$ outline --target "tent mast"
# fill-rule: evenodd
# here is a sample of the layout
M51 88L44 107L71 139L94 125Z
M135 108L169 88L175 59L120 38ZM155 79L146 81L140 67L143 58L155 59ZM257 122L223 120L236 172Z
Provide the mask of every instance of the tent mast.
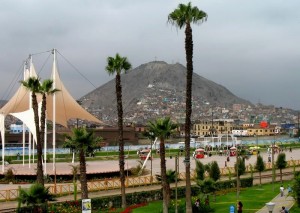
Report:
M25 164L25 136L26 138L25 132L25 128L26 126L23 121L23 136L22 140L23 144L23 155L22 153L23 159L22 158L23 163L23 167ZM25 81L27 77L26 73L27 69L27 59L24 63L23 78L24 82Z
M32 137L30 130L29 133L29 141L28 148L29 154L28 152L29 158L28 157L29 162L29 168L31 168L31 145L32 139L31 135ZM33 68L32 55L29 55L30 66L30 70L29 77L32 77L33 75L32 70ZM32 92L28 93L30 94L29 97L29 109L33 108L32 107Z
M1 137L2 141L2 171L4 174L5 158L5 151L4 153L5 147L5 119L6 115L5 114L1 114L0 117L1 136L2 138Z
M56 138L56 96L54 92L53 97L53 122L52 120L53 128L53 171L57 170L56 169L55 166L55 156ZM53 74L52 78L53 82L53 88L56 88L55 77L56 79L56 49L53 49L52 53L53 55Z

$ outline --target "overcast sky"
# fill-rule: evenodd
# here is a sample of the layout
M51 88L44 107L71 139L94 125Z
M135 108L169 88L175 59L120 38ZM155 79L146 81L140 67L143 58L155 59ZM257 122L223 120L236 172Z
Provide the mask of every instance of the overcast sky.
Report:
M134 68L144 63L156 60L186 65L184 46L184 30L179 30L167 23L167 16L181 3L185 3L189 1L164 0L71 0L0 0L0 21L1 25L0 42L1 46L0 51L0 98L7 98L8 90L17 73L22 73L21 64L31 54L42 52L55 48L72 64L68 64L59 54L58 59L61 77L65 85L77 99L113 78L105 72L106 58L118 52L123 56L127 56ZM300 1L292 0L198 0L191 3L208 14L208 21L200 25L192 25L194 44L194 70L197 74L224 86L236 95L255 103L272 104L278 107L286 107L299 110L300 106L300 15L299 11ZM42 78L49 78L50 71L46 64L50 64L49 53L33 56L37 72L41 72ZM83 78L78 72L82 73L89 81Z

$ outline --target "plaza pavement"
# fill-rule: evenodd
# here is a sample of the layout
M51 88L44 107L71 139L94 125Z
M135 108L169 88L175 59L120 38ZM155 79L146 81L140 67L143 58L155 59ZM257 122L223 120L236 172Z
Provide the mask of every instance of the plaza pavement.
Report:
M96 173L119 172L119 160L100 160L98 161L87 161L87 173ZM15 175L16 174L29 174L36 175L36 164L31 164L31 167L29 168L28 164L23 165L21 164L11 164L5 167L5 172L11 167ZM70 162L60 162L56 164L56 174L71 174L71 165L76 165L80 162L76 162L73 164ZM214 155L211 157L206 157L200 160L204 165L212 161L217 161L220 168L224 168L227 156ZM286 160L300 160L300 149L295 149L291 152L287 151L283 152L286 154ZM160 173L160 159L155 157L152 161L152 174L154 175ZM125 164L125 169L129 169L139 164L138 159L126 159ZM166 156L166 165L167 169L175 170L175 159L173 155L172 159ZM7 184L0 184L0 190L2 190L18 188L18 184L9 185ZM180 156L179 161L179 172L185 172L185 166L183 162L184 158L183 156ZM47 163L47 169L45 174L54 175L53 163ZM252 155L249 159L245 161L246 165L252 164L253 166L256 162L256 155ZM226 163L228 167L233 167L236 161L236 157L230 157L230 161ZM261 152L261 156L263 157L264 161L267 161L269 154L265 152ZM191 170L195 169L196 165L195 160L191 159ZM146 164L146 169L150 171L151 169L151 162L149 159ZM274 161L276 161L278 154L274 154ZM21 186L24 187L24 185Z
M119 160L100 160L98 161L87 161L87 173L102 173L119 171ZM36 174L36 164L31 164L31 168L29 168L27 162L24 166L21 164L12 164L5 167L5 172L8 168L12 168L15 174ZM204 164L206 164L212 161L217 161L220 168L224 168L227 156L214 155L211 157L206 157L202 159L198 159ZM74 165L70 162L56 163L56 174L71 174L71 165ZM300 149L294 149L292 152L284 151L286 155L286 160L300 160ZM152 162L153 174L160 172L160 158L154 158ZM134 166L138 165L138 159L125 159L125 169L129 169ZM173 158L166 157L166 163L167 169L175 169L175 159L173 155ZM47 163L47 167L46 174L54 174L53 163ZM251 155L250 159L245 161L246 165L250 164L254 165L256 161L256 155ZM179 164L179 168L180 172L184 172L185 168L183 163L184 157L180 156ZM228 167L233 167L236 161L236 157L230 157L230 161L226 163ZM264 161L267 161L269 154L265 152L261 152L261 156L263 157ZM191 169L195 169L195 161L191 157ZM151 165L151 161L149 159L146 164L146 168L150 170ZM274 161L276 161L278 154L274 154ZM75 164L79 164L79 162L75 162ZM1 170L0 174L2 174Z

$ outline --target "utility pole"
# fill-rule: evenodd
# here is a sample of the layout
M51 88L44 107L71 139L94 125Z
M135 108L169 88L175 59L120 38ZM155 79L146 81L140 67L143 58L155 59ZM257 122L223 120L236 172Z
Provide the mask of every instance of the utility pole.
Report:
M178 153L175 157L175 213L178 213L178 207L177 198L178 200L177 195L178 197L177 192L177 184L178 180L179 166L179 158Z
M297 133L300 139L300 134L299 129L300 131L299 126L299 110L298 113L298 132Z
M211 128L211 136L213 137L214 130L213 121L213 108L211 108L212 113L211 122L212 127Z
M236 189L237 187L237 192L236 197L237 195L237 201L239 198L239 171L238 173L239 165L238 152L238 148L236 145L236 173L237 177L236 175L237 182L237 186Z
M273 192L275 190L274 186L275 178L275 172L274 159L274 155L275 141L276 134L274 134L274 139L273 144L271 148L272 152L272 180Z

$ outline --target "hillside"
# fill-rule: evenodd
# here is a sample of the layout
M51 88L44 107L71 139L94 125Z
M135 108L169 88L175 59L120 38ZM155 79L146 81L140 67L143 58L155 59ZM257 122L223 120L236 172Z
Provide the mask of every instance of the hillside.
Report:
M186 68L180 64L167 64L166 62L157 61L144 64L121 75L123 94L123 104L125 121L144 122L155 117L168 116L181 121L185 116L185 96L186 74ZM223 86L215 83L194 73L193 78L193 118L196 119L200 116L202 110L210 106L229 107L231 108L233 103L239 103L251 106L250 102L236 96ZM80 99L83 106L104 121L116 121L117 115L116 110L115 83L114 79L87 94Z

